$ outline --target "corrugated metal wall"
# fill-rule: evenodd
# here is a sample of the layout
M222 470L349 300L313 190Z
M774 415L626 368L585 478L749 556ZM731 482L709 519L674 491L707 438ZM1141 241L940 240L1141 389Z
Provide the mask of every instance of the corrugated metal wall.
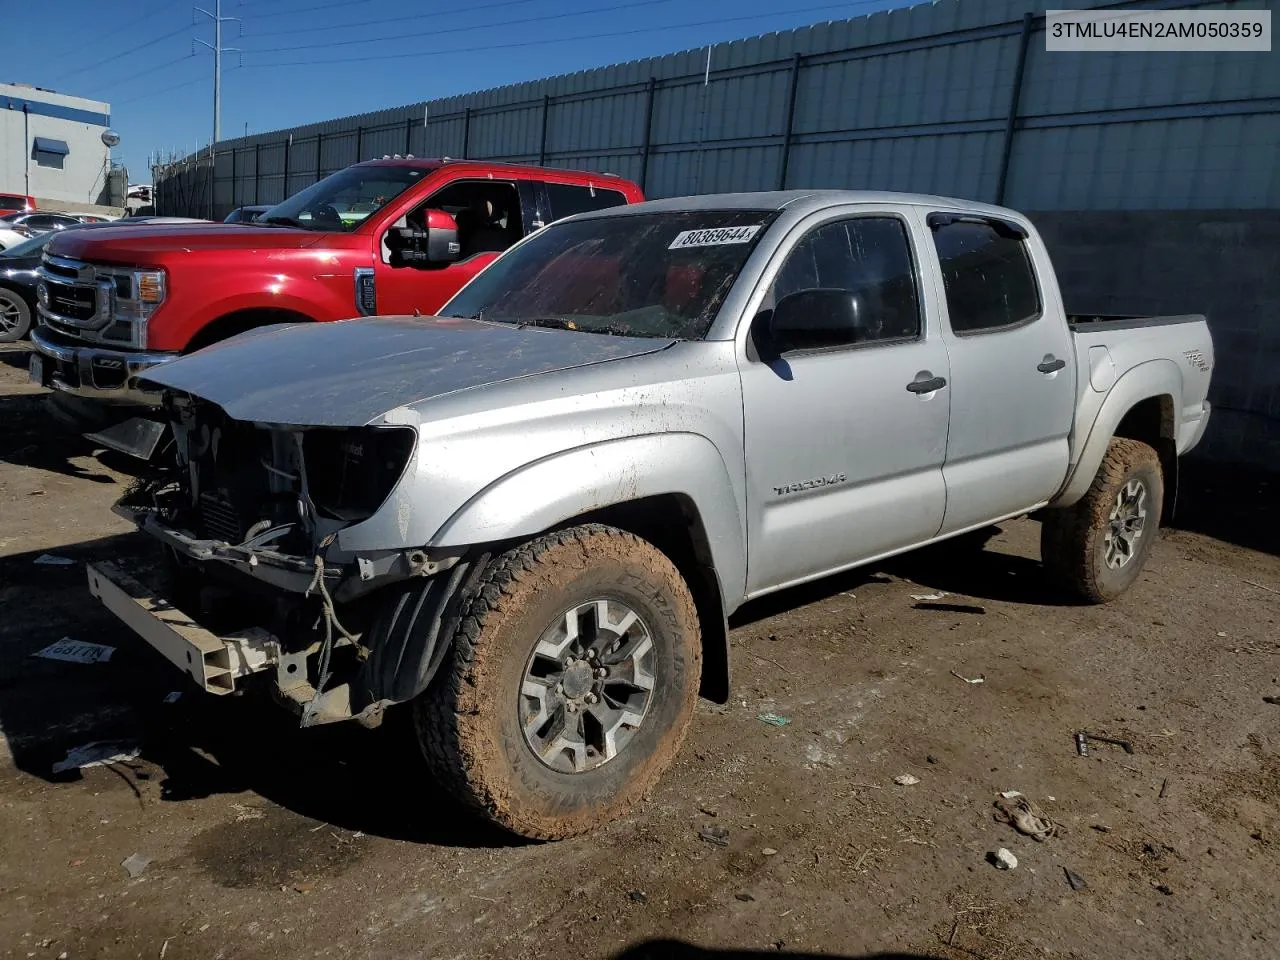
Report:
M1030 0L946 0L714 46L708 74L705 48L235 140L218 145L212 213L219 217L239 204L274 202L355 161L394 153L529 162L613 172L641 182L648 196L793 187L840 187L909 190L1000 201L1029 210L1280 208L1280 57L1274 53L1046 54L1043 13L1047 4ZM163 213L210 216L207 159L193 158L156 174ZM1165 7L1270 9L1274 2L1206 3L1183 1ZM1145 6L1096 0L1075 6Z

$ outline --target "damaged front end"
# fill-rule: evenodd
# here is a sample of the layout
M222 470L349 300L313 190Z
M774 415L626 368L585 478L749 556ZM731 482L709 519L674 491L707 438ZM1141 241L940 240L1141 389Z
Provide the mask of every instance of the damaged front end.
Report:
M339 531L370 518L384 505L413 460L416 432L405 426L326 427L265 424L234 420L216 405L188 395L170 393L164 402L174 436L174 453L130 489L114 509L165 546L168 584L160 591L105 563L90 568L90 591L153 646L213 694L233 692L238 678L264 673L277 698L300 713L303 725L353 718L374 726L388 704L408 699L424 689L441 660L465 574L472 565L460 556L434 556L418 547L348 554L338 544ZM413 616L404 616L405 597L414 599Z

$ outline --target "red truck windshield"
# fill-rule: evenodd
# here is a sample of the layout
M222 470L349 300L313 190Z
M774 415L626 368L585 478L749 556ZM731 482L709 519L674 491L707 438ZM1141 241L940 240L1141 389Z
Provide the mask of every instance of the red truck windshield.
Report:
M267 225L281 225L326 232L352 232L370 215L432 172L428 169L399 166L355 166L333 174L269 209L255 223Z
M742 210L708 210L704 211L613 216L553 224L493 263L442 309L441 316L468 317L503 323L554 326L583 331L656 338L699 339L706 335L724 299L763 232L776 216L776 211Z

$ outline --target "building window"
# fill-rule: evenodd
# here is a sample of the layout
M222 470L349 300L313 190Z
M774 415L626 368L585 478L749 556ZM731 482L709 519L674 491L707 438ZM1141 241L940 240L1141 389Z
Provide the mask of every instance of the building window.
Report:
M69 153L69 147L65 141L37 136L34 140L32 154L33 158L39 166L63 170L66 157Z

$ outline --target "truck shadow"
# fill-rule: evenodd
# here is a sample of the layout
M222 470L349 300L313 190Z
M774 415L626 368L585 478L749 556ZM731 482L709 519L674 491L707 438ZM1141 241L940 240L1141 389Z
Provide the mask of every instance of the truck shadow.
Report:
M152 544L139 534L125 534L57 548L55 555L75 562L65 565L34 564L42 550L0 558L0 679L0 730L15 768L55 786L74 784L86 775L78 770L55 774L52 768L73 749L91 744L114 744L138 757L109 768L135 791L175 804L216 795L256 794L289 812L343 829L410 842L448 846L489 847L522 842L462 812L426 774L405 711L390 710L381 729L370 731L349 723L299 730L296 717L254 690L229 697L201 692L88 594L83 563L111 559L145 567L158 559ZM108 661L88 664L49 660L34 655L65 636L115 648Z
M612 956L612 960L758 960L765 957L790 957L799 960L874 960L936 960L936 958L923 954L889 953L854 955L841 955L826 953L793 952L786 950L784 945L768 950L757 950L702 948L686 942L674 940L652 940L635 944Z
M98 447L81 435L72 431L54 419L46 410L49 394L43 393L0 395L0 423L4 424L3 435L0 439L0 461L93 482L106 484L116 482L112 472L133 476L140 472L143 463L128 456ZM9 364L13 352L0 353L0 360Z

